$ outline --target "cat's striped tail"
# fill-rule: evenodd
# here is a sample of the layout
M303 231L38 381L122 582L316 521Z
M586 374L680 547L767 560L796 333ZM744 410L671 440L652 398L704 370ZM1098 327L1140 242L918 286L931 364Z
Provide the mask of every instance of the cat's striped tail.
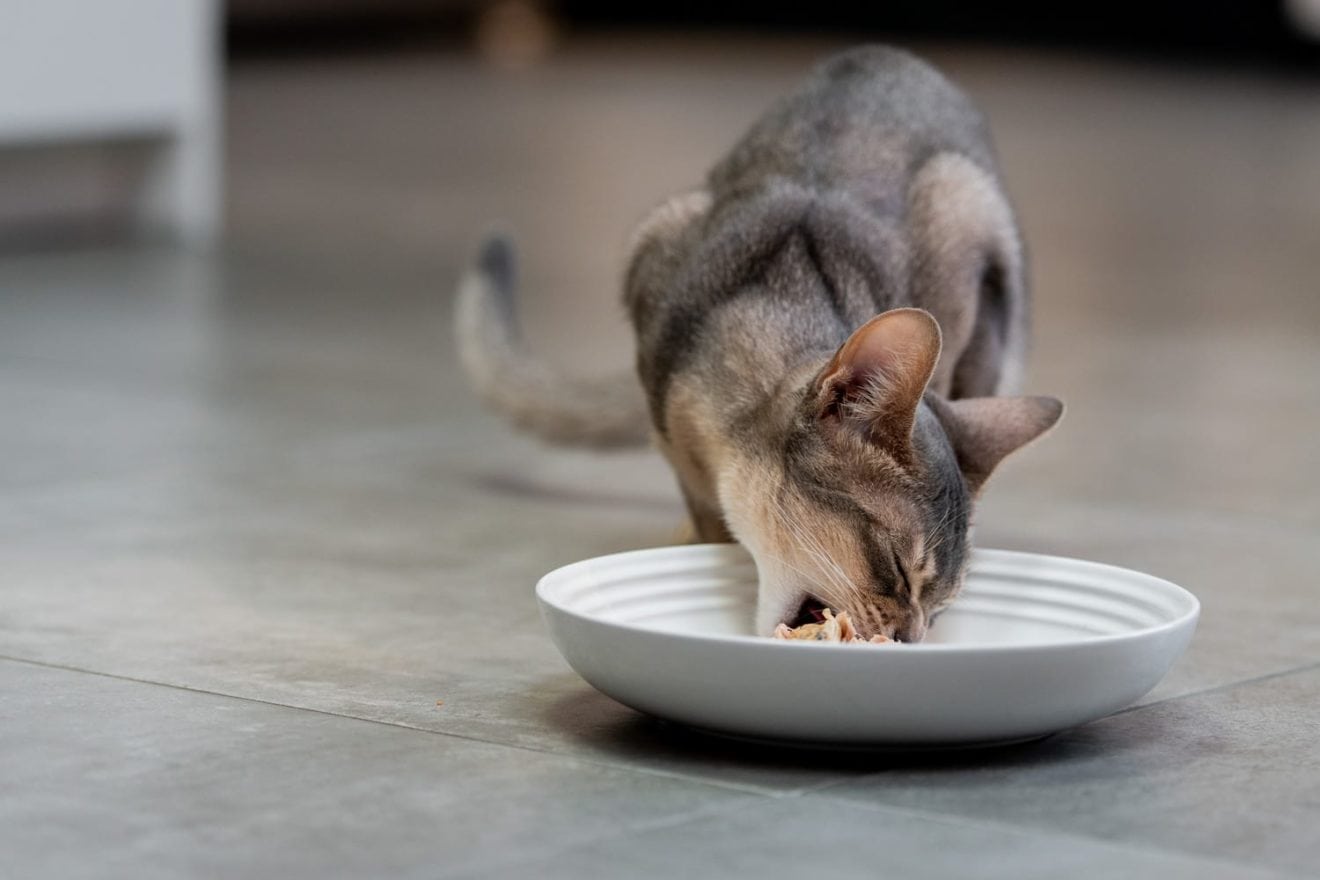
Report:
M478 259L460 282L456 299L455 332L460 361L473 386L488 406L506 416L513 424L549 443L607 449L644 445L650 439L650 420L643 391L634 372L599 378L569 378L527 352L523 345L515 312L516 259L511 241L501 236L492 236L483 243Z

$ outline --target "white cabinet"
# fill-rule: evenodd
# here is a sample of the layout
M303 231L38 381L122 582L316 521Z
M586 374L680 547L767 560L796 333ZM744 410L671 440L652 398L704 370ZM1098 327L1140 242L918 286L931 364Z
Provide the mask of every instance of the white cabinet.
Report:
M144 172L136 177L130 199L135 218L146 228L169 230L183 240L204 243L214 237L219 225L220 161L219 151L220 7L216 0L0 0L0 164L6 151L83 143L130 140L146 150Z

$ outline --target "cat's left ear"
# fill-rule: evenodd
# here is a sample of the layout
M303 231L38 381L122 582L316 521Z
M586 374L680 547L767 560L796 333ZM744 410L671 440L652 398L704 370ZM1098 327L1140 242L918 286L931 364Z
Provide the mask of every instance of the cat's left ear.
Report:
M1044 396L1025 397L991 397L969 398L953 401L940 401L936 409L956 454L960 468L973 495L979 493L995 468L1006 456L1030 443L1051 429L1062 417L1065 405L1056 398Z
M859 327L839 349L817 379L818 405L820 416L857 431L871 441L882 445L901 459L911 450L911 441L916 412L940 355L941 335L938 323L927 311L914 308L898 308L878 315Z

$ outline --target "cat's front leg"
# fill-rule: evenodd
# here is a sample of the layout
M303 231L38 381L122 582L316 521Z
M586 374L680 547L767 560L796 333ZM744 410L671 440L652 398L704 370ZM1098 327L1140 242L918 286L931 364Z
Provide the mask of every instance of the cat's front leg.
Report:
M731 535L717 506L696 500L684 487L683 494L689 512L692 532L686 543L734 543L735 539Z

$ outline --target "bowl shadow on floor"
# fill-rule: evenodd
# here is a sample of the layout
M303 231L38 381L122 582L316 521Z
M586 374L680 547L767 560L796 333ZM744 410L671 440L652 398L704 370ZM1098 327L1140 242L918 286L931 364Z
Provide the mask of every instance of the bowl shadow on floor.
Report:
M543 720L561 735L612 761L653 763L658 759L669 769L695 773L726 771L732 766L750 772L819 771L822 783L841 773L915 772L932 774L989 768L1008 770L1073 764L1075 776L1089 776L1093 770L1111 779L1115 774L1141 776L1154 762L1167 769L1170 763L1195 760L1195 752L1166 746L1181 741L1185 720L1157 712L1127 711L1075 728L1025 742L972 748L885 748L867 749L773 743L725 737L652 717L628 708L584 684L579 688L570 688L545 706Z

